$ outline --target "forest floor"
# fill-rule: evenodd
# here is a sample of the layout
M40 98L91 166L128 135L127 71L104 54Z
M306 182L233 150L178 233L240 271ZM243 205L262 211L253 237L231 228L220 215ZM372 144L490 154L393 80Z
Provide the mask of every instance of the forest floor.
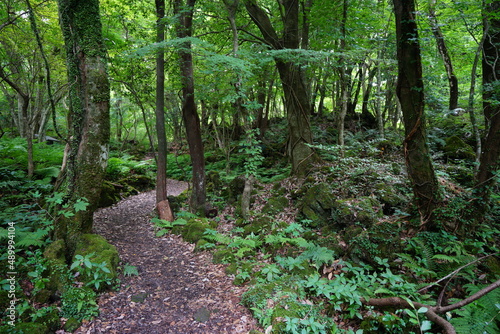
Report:
M196 333L216 334L221 333L247 333L253 329L259 329L249 311L239 303L245 288L234 286L231 279L224 271L224 266L213 264L209 253L203 252L193 253L194 245L185 242L178 236L168 234L161 238L156 238L151 220L155 206L155 192L151 191L127 198L112 207L102 209L95 213L94 220L95 233L100 234L117 247L122 263L137 266L139 276L120 277L121 281L119 290L106 293L100 296L99 303L100 315L91 321L83 324L76 333L80 334L95 333L121 334L128 333L138 334L143 333L177 333L181 334ZM176 196L187 188L187 183L169 180L169 195Z

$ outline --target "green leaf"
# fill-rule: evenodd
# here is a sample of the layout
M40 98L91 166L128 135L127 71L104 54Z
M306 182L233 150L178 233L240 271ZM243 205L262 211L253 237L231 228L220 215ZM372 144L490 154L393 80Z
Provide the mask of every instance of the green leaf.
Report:
M73 206L75 211L75 212L84 211L85 211L87 207L89 204L84 197L83 199L79 199L75 202Z
M422 321L420 329L422 330L420 331L425 331L430 330L432 326L432 322L428 320L423 320L425 321Z

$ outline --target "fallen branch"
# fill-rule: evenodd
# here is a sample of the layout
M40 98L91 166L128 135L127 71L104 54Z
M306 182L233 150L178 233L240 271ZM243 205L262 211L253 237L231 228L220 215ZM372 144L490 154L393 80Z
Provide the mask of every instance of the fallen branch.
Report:
M383 308L386 307L393 307L399 309L419 308L423 307L428 309L425 313L427 319L438 325L443 329L445 334L456 334L456 331L451 323L439 315L467 305L478 299L497 288L500 287L500 280L497 281L484 288L472 295L454 304L445 307L439 306L433 306L422 304L423 303L409 301L399 297L378 298L368 299L361 298L361 302L365 305Z

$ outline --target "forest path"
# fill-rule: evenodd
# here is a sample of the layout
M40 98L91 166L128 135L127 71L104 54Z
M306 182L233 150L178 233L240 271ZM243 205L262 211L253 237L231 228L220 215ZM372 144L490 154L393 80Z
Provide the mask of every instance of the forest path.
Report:
M205 252L193 253L194 245L185 242L178 236L170 235L160 238L155 237L153 225L150 221L155 207L155 192L151 191L127 198L115 205L96 212L94 218L95 233L100 234L117 247L122 263L138 267L139 276L121 277L120 291L103 294L99 300L100 315L90 322L84 323L76 333L99 333L120 334L129 333L138 334L143 333L154 334L173 333L177 334L200 333L212 334L225 333L247 333L252 329L258 328L249 311L238 303L245 288L233 286L231 279L224 273L224 266L212 264L210 254ZM186 185L169 179L169 193L176 196L185 189Z

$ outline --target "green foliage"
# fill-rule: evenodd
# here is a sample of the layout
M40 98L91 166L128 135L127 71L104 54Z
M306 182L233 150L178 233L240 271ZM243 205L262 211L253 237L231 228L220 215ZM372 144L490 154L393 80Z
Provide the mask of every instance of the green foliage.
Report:
M126 276L138 276L139 274L137 267L132 265L126 264L125 264L123 268L123 275Z
M168 233L170 233L173 227L178 226L183 226L187 224L188 222L186 219L181 217L171 222L161 219L154 217L151 221L158 230L157 231L155 235L158 237L161 237Z
M500 333L500 289L497 288L474 302L456 311L458 317L453 317L450 321L459 334L482 334L486 333L489 334ZM468 284L464 286L469 294L472 295L486 286Z
M91 289L87 287L80 287L70 286L63 294L61 298L61 315L66 318L74 318L78 320L90 319L98 315L99 311L99 308L96 301L96 293Z
M114 282L110 279L108 275L110 272L105 261L100 263L95 263L90 260L96 253L91 253L84 256L77 254L73 263L71 264L70 269L79 273L83 277L86 282L85 284L86 286L94 288L96 291L100 289L103 284L108 286L112 286Z
M123 178L127 178L131 175L139 175L144 176L152 180L155 180L156 174L156 167L154 161L150 159L146 160L137 160L129 154L123 154L119 157L109 157L106 172L108 179L117 181Z
M259 129L253 129L248 131L247 131L245 139L240 142L240 153L244 155L245 159L244 166L245 173L247 177L251 175L256 177L258 174L258 170L264 159L262 155L262 149L260 140L258 139L259 133Z

